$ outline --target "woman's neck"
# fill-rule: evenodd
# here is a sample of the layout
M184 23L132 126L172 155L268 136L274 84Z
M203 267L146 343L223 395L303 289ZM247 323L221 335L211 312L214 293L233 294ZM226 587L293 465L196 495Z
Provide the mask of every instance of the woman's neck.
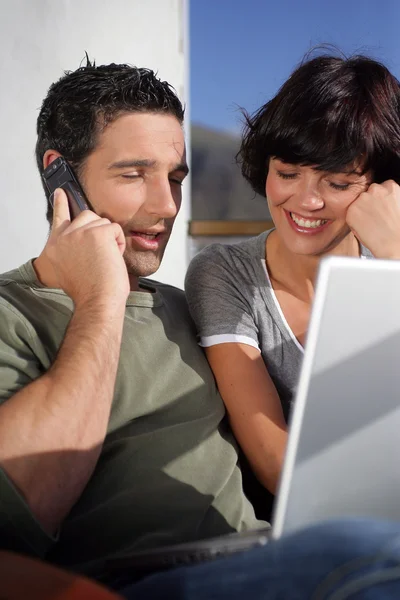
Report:
M290 251L280 238L279 233L275 230L268 236L266 244L267 269L272 280L300 299L310 303L313 299L316 279L320 260L326 256L347 256L358 257L360 254L360 247L358 241L352 233L348 235L333 249L322 255L314 256L297 254Z

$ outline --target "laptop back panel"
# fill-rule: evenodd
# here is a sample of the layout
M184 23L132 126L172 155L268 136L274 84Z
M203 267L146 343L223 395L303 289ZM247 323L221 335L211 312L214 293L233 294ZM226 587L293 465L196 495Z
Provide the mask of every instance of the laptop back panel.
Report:
M289 441L273 521L273 538L320 521L349 516L373 516L400 520L400 262L332 257L322 261L320 269L296 400L291 420Z

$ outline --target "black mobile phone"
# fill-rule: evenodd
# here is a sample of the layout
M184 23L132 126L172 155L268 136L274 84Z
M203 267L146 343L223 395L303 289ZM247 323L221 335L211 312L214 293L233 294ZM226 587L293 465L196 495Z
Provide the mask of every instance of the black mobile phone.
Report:
M74 172L64 157L60 156L51 163L43 172L42 176L46 186L50 194L50 201L52 201L52 195L57 188L62 188L66 193L68 200L70 210L71 218L75 218L82 210L89 210L89 204Z

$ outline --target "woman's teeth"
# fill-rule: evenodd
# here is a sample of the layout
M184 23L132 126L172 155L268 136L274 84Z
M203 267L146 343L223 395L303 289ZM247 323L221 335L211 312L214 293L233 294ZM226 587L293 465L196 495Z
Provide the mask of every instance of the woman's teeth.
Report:
M294 213L290 213L290 215L293 221L299 226L305 228L315 228L319 227L323 225L328 221L326 220L305 220L302 218L297 217Z

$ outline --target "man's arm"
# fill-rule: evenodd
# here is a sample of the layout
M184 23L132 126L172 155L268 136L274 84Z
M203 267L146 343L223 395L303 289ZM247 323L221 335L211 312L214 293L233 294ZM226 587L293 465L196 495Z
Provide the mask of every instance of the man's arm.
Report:
M100 311L85 309L77 310L72 319L55 363L47 373L18 392L0 407L0 463L4 470L25 498L34 514L48 533L53 533L79 497L94 469L106 434L118 362L123 320L124 305L120 311L109 314L105 308Z
M19 391L0 407L0 465L26 500L32 512L47 532L52 533L58 528L84 489L95 467L106 433L118 364L126 300L129 284L122 253L124 248L121 229L89 212L70 223L66 198L59 195L48 252L60 281L60 285L74 300L75 310L55 362L46 374Z

